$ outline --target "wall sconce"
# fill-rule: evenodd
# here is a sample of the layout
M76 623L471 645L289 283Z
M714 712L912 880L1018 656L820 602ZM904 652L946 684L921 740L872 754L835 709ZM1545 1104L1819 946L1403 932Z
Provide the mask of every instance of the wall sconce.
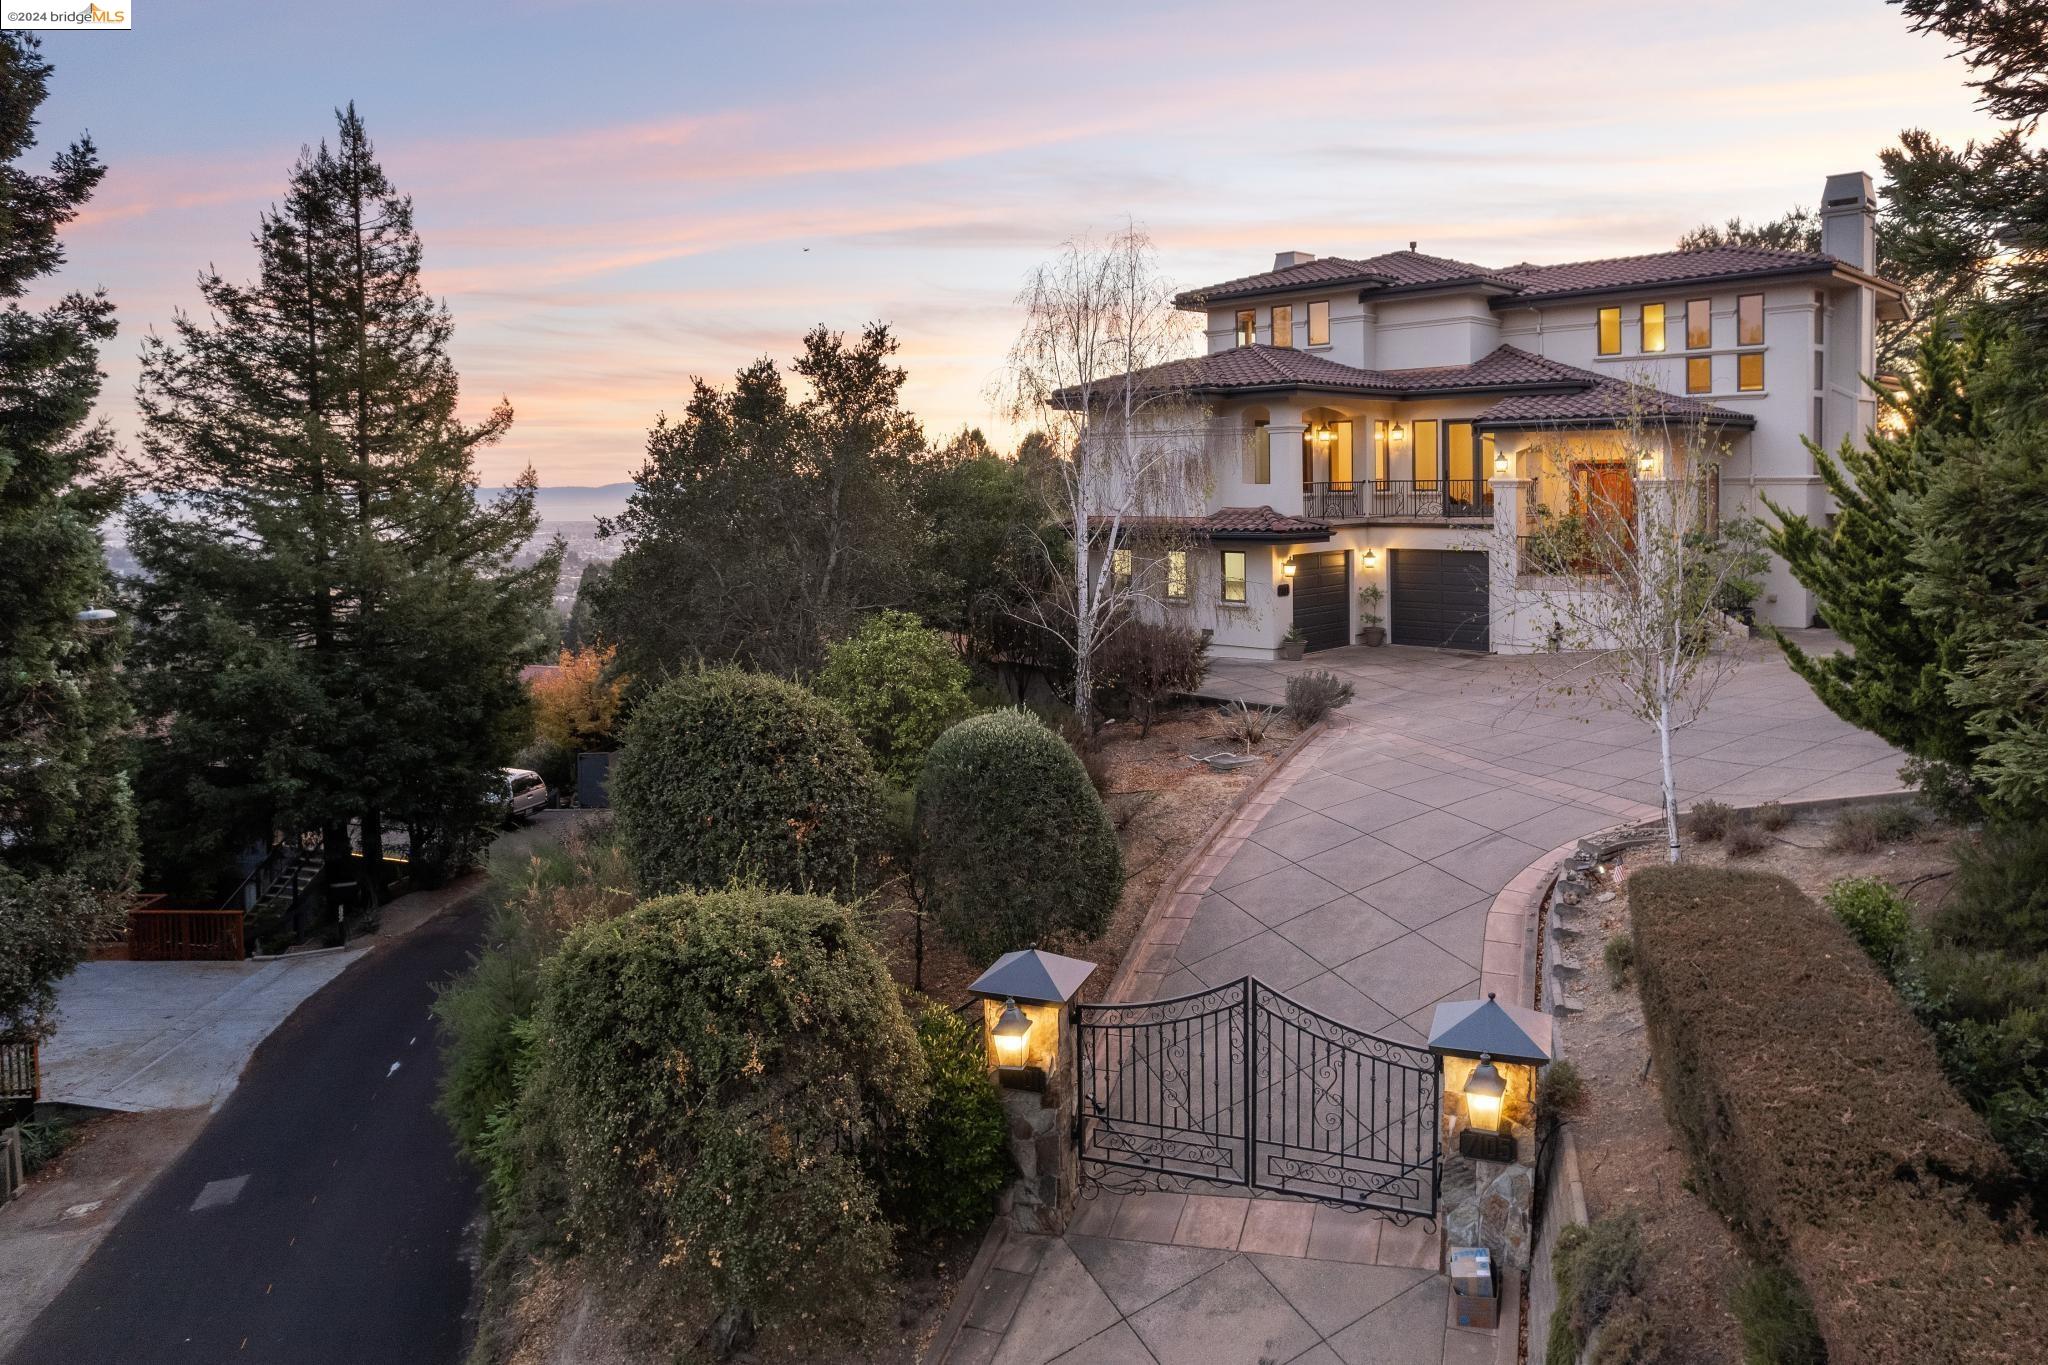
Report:
M1656 474L1657 462L1654 452L1644 451L1639 458L1638 464L1640 476L1644 478L1650 478Z
M1334 440L1334 431L1329 425L1319 424L1312 428L1312 440L1318 444L1326 444Z
M1377 550L1369 546L1360 551L1361 563L1365 570L1374 570L1378 567L1379 558Z
M1291 557L1283 561L1282 568L1283 576L1288 579L1295 578L1297 571L1296 561Z
M1405 427L1400 421L1396 420L1390 430L1390 438L1397 442L1404 441L1407 436Z
M1508 454L1503 451L1496 450L1493 462L1493 471L1495 476L1499 478L1506 478L1510 471L1510 463Z
M1473 1129L1483 1134L1498 1135L1501 1128L1503 1102L1506 1091L1506 1083L1492 1062L1489 1054L1482 1053L1478 1063L1463 1088L1469 1118Z

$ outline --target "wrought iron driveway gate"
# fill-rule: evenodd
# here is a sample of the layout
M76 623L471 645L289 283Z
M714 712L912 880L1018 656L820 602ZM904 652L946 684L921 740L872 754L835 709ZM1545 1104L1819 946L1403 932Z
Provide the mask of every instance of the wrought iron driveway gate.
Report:
M1200 1184L1241 1186L1409 1217L1434 1217L1437 1199L1439 1062L1428 1050L1377 1037L1337 1023L1249 977L1208 991L1163 1001L1077 1006L1080 1154L1084 1176L1110 1189L1185 1188Z

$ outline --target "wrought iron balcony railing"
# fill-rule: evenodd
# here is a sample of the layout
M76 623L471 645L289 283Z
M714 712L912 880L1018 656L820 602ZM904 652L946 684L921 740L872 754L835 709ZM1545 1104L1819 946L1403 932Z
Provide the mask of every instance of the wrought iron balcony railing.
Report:
M1490 518L1493 513L1492 490L1486 481L1467 479L1431 479L1413 480L1367 479L1344 482L1304 484L1304 514L1311 518L1338 520L1426 518Z

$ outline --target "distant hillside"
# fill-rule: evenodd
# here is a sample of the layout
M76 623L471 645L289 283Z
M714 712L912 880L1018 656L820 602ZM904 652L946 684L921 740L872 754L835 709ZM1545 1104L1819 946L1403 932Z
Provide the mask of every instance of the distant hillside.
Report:
M614 483L600 486L578 486L542 487L537 493L536 504L540 519L544 522L580 521L600 516L614 516L622 511L635 486L630 483ZM504 489L487 487L479 489L479 496L487 498L503 493Z

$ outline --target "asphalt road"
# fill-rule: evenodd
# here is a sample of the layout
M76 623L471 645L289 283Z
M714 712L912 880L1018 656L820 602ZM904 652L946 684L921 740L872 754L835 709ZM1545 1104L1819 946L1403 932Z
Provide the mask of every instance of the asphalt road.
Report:
M471 1275L463 1256L464 1229L477 1208L476 1183L433 1107L440 1064L430 1006L435 986L464 968L484 926L479 902L435 918L364 960L312 997L257 1050L232 1096L185 1152L133 1206L16 1348L11 1365L154 1365L158 1362L275 1362L279 1365L452 1365L462 1354Z

